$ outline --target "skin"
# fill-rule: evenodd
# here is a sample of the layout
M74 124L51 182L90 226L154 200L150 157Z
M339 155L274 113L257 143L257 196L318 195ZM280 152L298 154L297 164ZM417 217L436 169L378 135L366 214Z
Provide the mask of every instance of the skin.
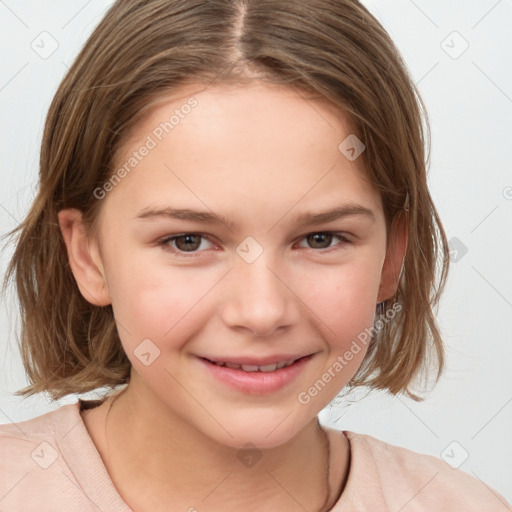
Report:
M295 89L255 82L252 86L185 87L153 108L133 130L116 162L121 166L157 126L193 95L198 103L102 201L96 232L88 232L81 223L80 211L70 209L59 212L59 221L68 251L70 265L83 296L97 306L112 305L122 344L133 366L131 382L115 402L107 418L109 401L81 415L119 494L136 511L180 510L260 510L263 502L267 511L319 510L334 503L343 489L349 467L349 447L345 437L327 429L335 451L327 496L326 477L327 454L316 416L339 392L357 371L366 352L365 345L310 402L303 404L296 398L326 372L365 328L373 326L376 303L394 296L406 243L406 232L400 227L387 234L380 195L366 179L361 158L351 162L337 148L352 131L348 117L325 102L305 100ZM294 381L269 395L250 394L227 387L209 375L196 356L278 354L315 354ZM168 206L213 211L234 223L234 227L163 218L142 220L135 218L142 209ZM354 214L326 223L302 227L293 219L306 211L322 211L352 202L373 210L374 218ZM146 367L133 352L145 338L159 348L161 354ZM250 264L235 250L250 235L264 251ZM249 469L236 457L247 442L256 446L263 457ZM206 238L194 239L192 254L183 239L158 246L160 238L187 233L204 233ZM348 242L333 235L316 240L306 235L325 232L342 232Z

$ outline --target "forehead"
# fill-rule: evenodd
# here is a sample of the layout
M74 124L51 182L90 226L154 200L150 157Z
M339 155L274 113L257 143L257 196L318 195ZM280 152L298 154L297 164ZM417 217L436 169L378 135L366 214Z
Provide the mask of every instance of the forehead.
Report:
M331 142L325 136L338 138L345 133L354 133L354 127L347 112L323 98L311 98L312 94L295 87L256 81L248 84L219 84L215 85L189 84L155 100L138 122L131 130L121 149L126 150L140 142L149 135L158 142L172 144L172 140L189 134L192 129L195 137L205 143L209 138L213 143L216 135L234 137L239 130L252 137L248 142L255 146L262 141L268 149L272 147L269 140L275 135L274 141L278 144L285 138L297 141L296 151L300 151L299 143L308 138L307 149L313 144L323 140L327 145Z
M190 85L160 99L135 127L116 159L114 169L128 169L123 178L108 195L108 199L133 212L153 205L197 208L240 213L244 211L268 209L268 217L281 215L295 205L311 209L332 195L332 202L365 202L373 207L380 199L367 180L361 161L348 159L340 150L340 144L354 133L349 117L342 111L326 101L308 99L306 94L294 88L260 82L248 85L220 85L212 86Z

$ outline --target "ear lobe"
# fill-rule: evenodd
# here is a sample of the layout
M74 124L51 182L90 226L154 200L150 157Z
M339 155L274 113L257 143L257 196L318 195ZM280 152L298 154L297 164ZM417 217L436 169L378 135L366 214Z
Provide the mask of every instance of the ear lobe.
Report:
M82 213L76 209L65 209L58 213L59 224L67 249L69 263L74 276L81 293L85 299L93 305L104 306L112 303L108 290L103 267L96 240L92 239L88 234L85 226L82 221Z
M379 303L394 297L397 291L403 262L407 248L408 240L407 215L403 213L398 213L392 222L391 231L382 270L381 279L377 301Z

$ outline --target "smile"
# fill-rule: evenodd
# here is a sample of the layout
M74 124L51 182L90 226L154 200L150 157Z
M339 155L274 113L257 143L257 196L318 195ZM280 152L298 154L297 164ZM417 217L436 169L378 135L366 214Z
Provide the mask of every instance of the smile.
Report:
M203 357L195 359L200 362L202 367L213 380L223 386L251 395L261 395L275 392L290 385L308 366L315 354L286 359L278 359L279 362L257 361L267 364L248 364L247 358L239 363L225 361L216 361Z
M225 367L232 369L238 370L242 370L246 372L272 372L278 369L290 366L297 360L292 358L291 360L279 362L280 363L269 364L260 366L256 365L239 364L227 362L219 362L209 361L218 366Z

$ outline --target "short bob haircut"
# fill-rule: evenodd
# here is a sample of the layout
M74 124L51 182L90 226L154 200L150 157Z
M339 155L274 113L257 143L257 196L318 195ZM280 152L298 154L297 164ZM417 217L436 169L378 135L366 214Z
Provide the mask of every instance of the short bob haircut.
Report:
M378 21L357 0L116 0L92 34L57 89L47 115L42 142L37 195L24 221L5 236L19 235L4 281L4 289L14 275L21 312L21 339L17 340L30 385L14 394L25 396L47 391L54 400L73 393L85 393L104 386L112 388L129 382L131 365L120 342L111 305L97 307L84 299L72 274L57 214L61 209L74 208L82 211L86 225L93 231L101 203L94 191L113 177L115 158L130 132L151 106L184 84L245 84L255 80L291 86L308 98L323 99L345 112L366 148L361 157L368 178L382 195L388 240L393 221L401 216L408 230L408 244L395 296L378 306L377 313L385 315L393 309L393 318L372 334L363 363L347 387L363 385L422 400L410 387L414 379L436 369L436 383L444 368L444 348L434 313L447 278L449 258L446 236L427 187L429 131L424 105L395 45Z

